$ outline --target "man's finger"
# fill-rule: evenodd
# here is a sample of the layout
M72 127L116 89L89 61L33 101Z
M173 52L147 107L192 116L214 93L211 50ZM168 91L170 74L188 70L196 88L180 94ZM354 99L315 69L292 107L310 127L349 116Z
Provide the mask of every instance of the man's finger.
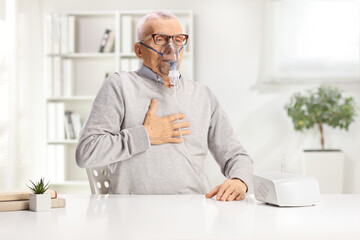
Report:
M221 201L225 201L229 196L231 194L235 191L235 188L234 187L230 185L229 187L228 185L228 187L224 193L221 197L220 199Z
M173 131L173 136L190 135L188 134L190 134L190 130L188 129L184 130L181 130L181 134L180 135L180 131Z
M176 138L172 137L168 139L168 142L171 143L182 143L184 140L184 138Z
M233 200L238 196L239 196L239 193L237 191L233 191L233 193L232 193L228 196L226 200L228 201L232 201Z
M157 104L157 100L154 98L153 98L150 103L150 104L149 108L148 113L155 115L156 113Z
M173 123L172 126L173 129L185 128L190 126L190 122L179 122L177 123Z
M217 194L217 200L221 200L220 199L227 188L228 188L229 184L229 183L225 181L222 185L221 183L219 190Z
M241 194L237 196L236 199L237 200L239 201L244 199L245 198L245 194L242 192L243 193L239 193Z
M241 194L235 198L237 199L235 200L239 201L243 200L245 197L245 196Z
M172 122L179 119L179 120L184 118L185 117L184 114L172 114L174 115L169 115L168 117L171 122Z
M217 186L205 195L207 199L208 198L212 198L218 191L220 186L221 185Z

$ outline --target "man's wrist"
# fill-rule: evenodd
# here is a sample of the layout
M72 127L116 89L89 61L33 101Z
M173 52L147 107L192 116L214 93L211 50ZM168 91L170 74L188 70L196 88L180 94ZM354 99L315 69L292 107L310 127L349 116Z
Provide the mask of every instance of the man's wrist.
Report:
M142 126L146 129L145 130L147 137L149 145L149 149L151 147L151 143L149 135L147 130L145 126L144 125Z
M245 187L245 194L248 190L248 188L245 182L244 183L241 179L237 178L230 178L233 180L237 180L242 183Z

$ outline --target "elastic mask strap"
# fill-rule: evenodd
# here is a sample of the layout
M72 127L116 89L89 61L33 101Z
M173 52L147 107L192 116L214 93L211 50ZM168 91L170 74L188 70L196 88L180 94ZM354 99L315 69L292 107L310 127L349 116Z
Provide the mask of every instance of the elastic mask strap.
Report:
M159 52L153 48L147 45L142 42L139 42L140 44L156 52L160 55L163 56L163 53Z
M140 44L156 52L160 55L163 56L163 53L159 52L153 48L143 43L144 42L139 42ZM180 48L179 53L180 53L184 46L184 45Z

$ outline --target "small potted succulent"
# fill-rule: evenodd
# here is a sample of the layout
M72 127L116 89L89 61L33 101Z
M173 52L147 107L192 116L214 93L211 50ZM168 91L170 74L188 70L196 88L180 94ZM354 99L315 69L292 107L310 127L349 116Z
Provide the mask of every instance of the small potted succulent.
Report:
M49 211L51 208L51 194L45 193L48 189L49 182L45 184L44 182L44 178L41 178L38 182L34 183L34 182L30 180L32 186L28 186L33 193L34 194L29 194L29 209L33 211Z
M356 105L353 97L344 97L339 89L340 88L323 85L318 88L313 90L308 90L306 94L296 93L291 96L290 100L285 106L288 116L291 117L295 131L302 131L305 129L310 129L317 126L320 134L321 149L307 149L303 151L304 169L305 174L312 175L318 179L323 193L340 193L342 189L344 161L345 156L341 150L337 149L325 149L324 129L323 126L325 124L331 127L336 128L345 129L347 132L350 124L354 122L354 118L356 115ZM321 181L329 183L325 186L321 186Z

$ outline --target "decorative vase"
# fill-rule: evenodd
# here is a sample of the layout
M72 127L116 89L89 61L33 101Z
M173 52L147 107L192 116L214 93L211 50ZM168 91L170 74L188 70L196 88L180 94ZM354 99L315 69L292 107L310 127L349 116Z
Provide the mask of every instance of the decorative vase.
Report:
M44 193L46 194L29 194L29 209L32 211L40 212L41 211L50 211L51 207L51 194L50 194Z
M319 181L320 191L323 194L339 194L343 193L344 171L344 167L345 157L344 153L340 150L303 150L303 171L305 175L310 176L315 178Z

